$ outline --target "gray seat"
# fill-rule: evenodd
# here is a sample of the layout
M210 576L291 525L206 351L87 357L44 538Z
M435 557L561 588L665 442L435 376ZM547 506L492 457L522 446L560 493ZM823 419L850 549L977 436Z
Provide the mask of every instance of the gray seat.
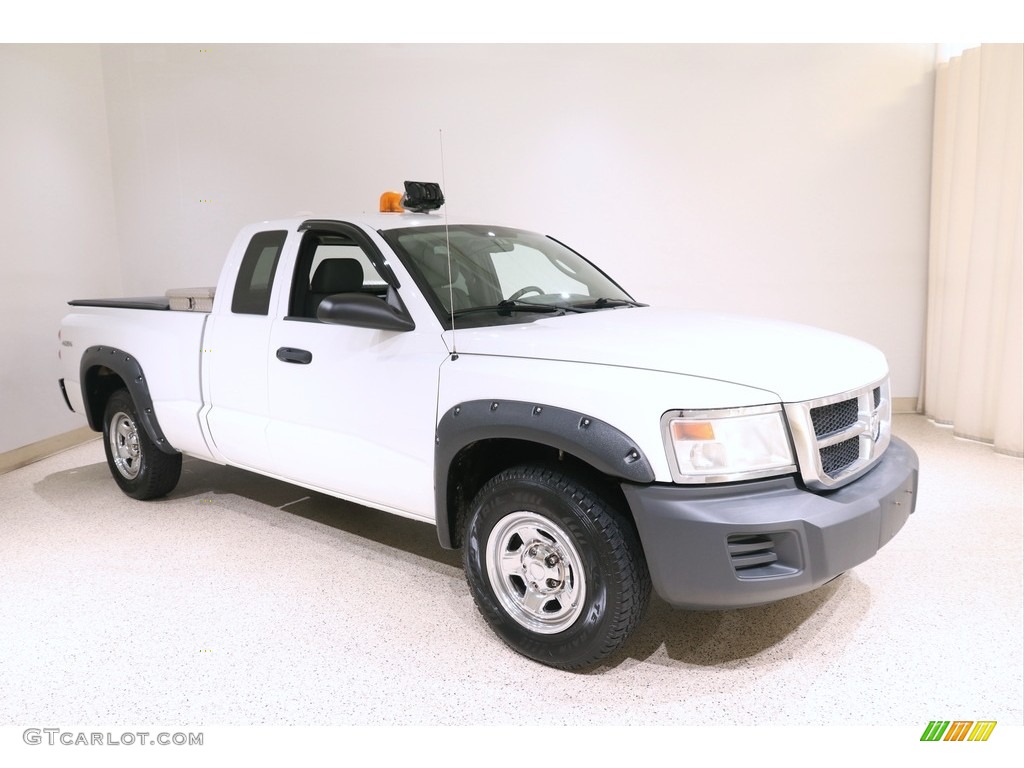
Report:
M356 259L348 258L325 259L319 264L311 280L310 291L307 297L305 311L305 317L315 318L317 309L322 300L328 296L339 293L358 292L362 290L364 275L362 266Z

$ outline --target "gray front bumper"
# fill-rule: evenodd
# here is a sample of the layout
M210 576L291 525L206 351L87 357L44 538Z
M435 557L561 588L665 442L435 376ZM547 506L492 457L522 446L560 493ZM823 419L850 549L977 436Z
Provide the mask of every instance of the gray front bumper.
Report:
M879 464L861 478L835 491L813 493L802 488L790 477L740 484L698 488L675 485L622 485L640 534L656 592L669 603L680 608L707 609L736 608L772 602L812 590L870 558L899 531L915 508L918 472L918 457L906 443L894 437Z

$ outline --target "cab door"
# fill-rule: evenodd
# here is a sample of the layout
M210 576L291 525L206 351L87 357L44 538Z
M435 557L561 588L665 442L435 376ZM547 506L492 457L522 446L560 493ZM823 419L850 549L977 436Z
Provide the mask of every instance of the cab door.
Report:
M277 474L343 497L408 516L434 521L433 458L438 371L448 352L437 328L402 332L323 323L315 318L317 304L326 295L357 292L384 297L394 276L381 274L369 249L376 248L358 228L340 226L328 231L306 231L296 261L287 313L273 321L270 333L268 446Z
M267 374L268 364L268 347L271 330L270 308L275 297L275 279L289 233L284 229L243 232L231 253L236 262L226 264L218 294L229 296L231 300L208 318L201 354L204 385L204 418L206 434L219 458L239 466L272 472L273 466L265 436L270 417Z

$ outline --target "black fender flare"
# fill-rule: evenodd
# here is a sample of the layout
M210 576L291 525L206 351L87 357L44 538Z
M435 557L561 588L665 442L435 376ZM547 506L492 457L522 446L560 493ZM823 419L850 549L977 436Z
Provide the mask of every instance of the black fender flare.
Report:
M633 483L648 484L656 479L650 463L636 442L614 426L591 416L568 409L532 402L493 399L467 401L449 408L441 417L437 425L435 442L435 515L439 541L444 548L453 548L449 519L450 496L448 482L450 468L457 455L466 447L478 441L498 438L523 440L548 446L570 454L587 463L603 474Z
M140 364L134 356L122 350L107 346L95 346L87 348L82 356L80 364L80 382L88 423L91 429L98 432L103 432L103 410L92 407L92 394L97 394L96 390L90 391L90 385L96 384L88 372L94 368L103 367L112 370L124 383L135 404L139 418L150 439L162 452L170 454L178 453L168 442L159 425L154 409L146 378Z

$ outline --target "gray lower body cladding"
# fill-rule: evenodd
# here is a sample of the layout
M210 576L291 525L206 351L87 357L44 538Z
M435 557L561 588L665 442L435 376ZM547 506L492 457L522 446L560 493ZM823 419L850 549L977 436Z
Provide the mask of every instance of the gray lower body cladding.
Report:
M894 437L882 460L870 472L845 487L829 492L808 492L791 477L735 485L695 488L673 485L622 485L640 534L656 592L673 607L692 609L725 609L764 604L810 591L870 558L899 531L915 508L918 472L918 457L906 443Z

